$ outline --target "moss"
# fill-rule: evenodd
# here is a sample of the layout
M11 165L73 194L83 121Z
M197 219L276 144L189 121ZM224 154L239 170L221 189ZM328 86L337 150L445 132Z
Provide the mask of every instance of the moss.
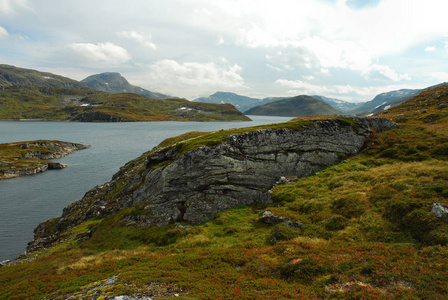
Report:
M271 245L273 245L281 241L285 241L290 240L298 236L299 234L298 230L292 228L285 224L281 223L277 225L276 225L267 238L267 243Z
M349 126L353 128L355 131L359 131L359 128L360 126L358 122L352 118L346 117L338 117L337 119L341 124L345 126Z

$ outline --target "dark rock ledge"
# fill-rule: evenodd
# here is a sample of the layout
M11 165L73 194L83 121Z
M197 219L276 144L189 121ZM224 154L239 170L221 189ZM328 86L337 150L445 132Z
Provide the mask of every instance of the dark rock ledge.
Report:
M28 251L35 251L52 245L62 239L66 230L90 218L100 218L118 212L122 207L139 206L139 213L126 216L122 220L122 224L137 226L161 225L178 222L187 222L193 224L203 223L215 217L218 212L238 206L256 203L271 203L271 199L269 191L282 176L291 178L307 176L325 167L339 162L346 157L357 154L372 133L395 128L396 124L384 118L341 118L310 121L306 126L278 126L241 133L235 133L225 136L222 142L194 147L190 151L182 152L182 145L176 144L163 148L157 148L128 163L106 184L93 188L80 200L65 208L61 217L49 220L39 225L35 231L35 239L29 243Z

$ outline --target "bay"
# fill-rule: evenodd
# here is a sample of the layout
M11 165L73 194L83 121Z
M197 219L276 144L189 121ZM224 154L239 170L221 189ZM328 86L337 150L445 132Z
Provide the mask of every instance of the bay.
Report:
M69 156L55 160L67 164L68 168L60 170L53 170L34 175L4 180L0 181L0 262L7 259L12 260L25 251L27 243L32 240L34 228L40 223L51 218L61 216L63 208L75 201L81 199L86 192L95 186L109 181L114 173L127 162L158 145L165 138L191 131L209 131L258 125L288 121L289 117L250 116L253 122L146 122L124 123L88 123L64 122L0 121L0 143L37 140L42 139L58 140L88 144L91 148L77 151Z

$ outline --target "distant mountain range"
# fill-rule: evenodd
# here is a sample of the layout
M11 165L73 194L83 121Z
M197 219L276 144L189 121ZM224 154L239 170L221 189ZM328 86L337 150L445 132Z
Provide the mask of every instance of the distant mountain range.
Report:
M257 98L253 98L236 94L231 92L223 92L219 91L207 97L203 97L192 100L195 102L212 103L221 104L225 103L229 103L233 105L238 109L243 112L253 107L265 104L275 100L283 97L273 97L261 99Z
M103 81L104 85L109 82L112 90L125 87L148 96L145 97L129 91L121 93L115 93L99 91L84 83L54 74L19 68L7 65L0 65L0 119L58 120L92 122L159 121L250 121L250 119L230 104L220 104L194 103L184 99L149 99L148 91L131 85L117 73L110 73L104 78L116 79L108 81ZM100 74L92 77L88 82L92 84L99 81L94 79L104 77ZM94 87L100 89L101 83ZM157 94L160 98L163 94Z
M326 96L313 95L312 97L319 99L325 102L330 105L334 108L342 112L343 113L348 113L356 109L364 104L366 102L360 102L356 103L348 102L343 100L325 97Z
M82 80L81 82L87 85L96 90L111 93L134 93L150 99L161 99L174 98L167 95L155 92L150 91L137 86L131 85L121 74L112 72L103 73L92 75Z
M87 91L98 91L115 94L124 93L133 93L151 99L163 99L174 98L158 92L153 92L131 84L119 73L109 72L92 75L86 78L80 82L72 79L46 72L42 72L34 70L15 67L10 65L0 64L0 87L4 88L11 85L18 86L32 86L74 90ZM318 95L312 95L313 99L318 99L328 104L337 111L343 114L365 116L383 111L406 101L422 92L425 89L402 89L379 94L370 101L359 103L353 103L341 100ZM254 110L258 115L262 111L272 114L272 108L265 107L261 109L252 110L252 108L263 106L274 101L285 99L293 99L290 97L280 97L254 98L240 95L230 92L225 92L219 91L207 97L196 98L193 102L220 104L229 103L236 107L238 110L247 114L254 114ZM322 107L323 112L329 110ZM440 85L438 85L427 88L432 88ZM313 114L318 112L314 111Z
M72 79L50 73L37 71L35 70L20 68L11 65L1 64L0 67L0 86L20 85L21 86L35 86L55 88L71 89L82 90L94 90L86 84Z
M305 95L301 95L295 97L283 99L279 99L260 106L254 107L245 112L246 114L251 115L259 115L282 116L297 117L315 115L337 115L342 113L337 110L330 105L319 99L309 96Z
M401 89L399 90L382 93L378 95L372 100L365 103L361 106L357 108L349 113L363 116L371 114L377 112L378 108L381 107L381 111L389 108L395 105L397 105L407 100L420 93L423 89Z
M276 100L283 99L287 99L292 97L277 97L257 98L253 98L236 94L231 92L223 92L219 91L207 97L203 97L193 100L194 102L217 103L229 103L233 105L238 109L243 112L245 112L254 107L263 105ZM364 103L352 103L337 99L328 98L328 97L314 95L313 97L321 100L329 104L336 109L344 113L352 111Z

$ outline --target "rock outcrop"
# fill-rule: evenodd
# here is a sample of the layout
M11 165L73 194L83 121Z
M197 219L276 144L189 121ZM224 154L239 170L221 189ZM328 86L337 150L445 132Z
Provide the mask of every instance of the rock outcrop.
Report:
M39 140L37 141L22 142L14 143L0 144L0 149L3 149L3 154L0 158L0 180L3 179L27 175L31 175L54 169L62 169L68 166L66 164L55 162L46 161L49 159L60 158L72 153L76 150L79 150L89 148L90 146L81 144L61 141Z
M56 218L43 223L35 230L35 240L29 245L29 250L35 250L53 243L67 229L89 218L102 217L117 212L124 207L139 207L139 213L130 214L122 219L122 224L139 226L162 225L181 221L196 224L205 222L215 217L218 212L238 206L272 202L269 191L282 176L303 177L359 152L367 139L372 133L395 128L395 123L383 118L355 118L342 117L333 119L291 122L249 129L216 132L180 142L161 148L156 148L127 164L113 177L112 181L89 191L82 200L74 203L65 209L61 218Z

